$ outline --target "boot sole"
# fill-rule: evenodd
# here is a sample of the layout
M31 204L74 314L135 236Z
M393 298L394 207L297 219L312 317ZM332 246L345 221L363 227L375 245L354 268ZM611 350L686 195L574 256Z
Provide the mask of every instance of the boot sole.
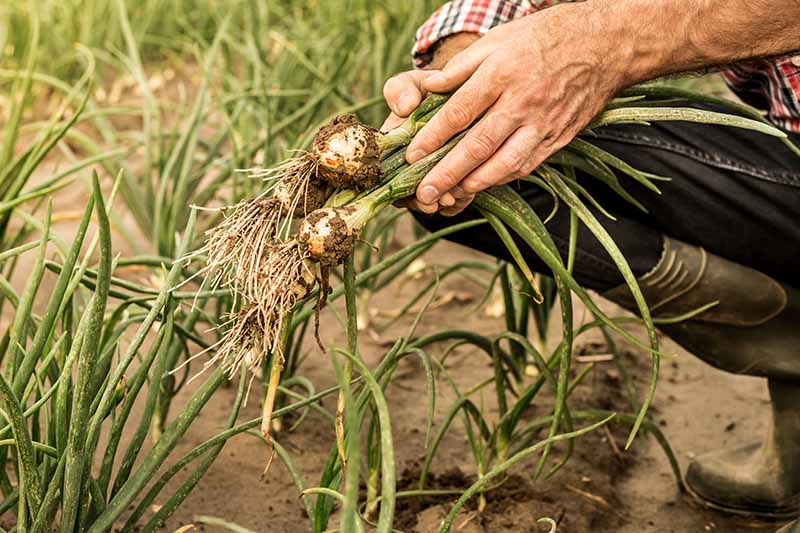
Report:
M796 496L791 503L785 506L771 508L765 507L749 507L735 506L721 503L710 500L694 491L690 485L686 482L685 486L687 491L695 502L706 508L739 516L760 518L772 521L781 521L794 519L800 517L800 495Z

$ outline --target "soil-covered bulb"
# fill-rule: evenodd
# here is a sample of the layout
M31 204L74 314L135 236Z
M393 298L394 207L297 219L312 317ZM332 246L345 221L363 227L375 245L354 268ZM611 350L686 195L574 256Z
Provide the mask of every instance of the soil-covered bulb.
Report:
M311 152L317 161L317 177L339 189L352 188L363 190L372 187L378 183L382 174L380 162L381 150L379 145L380 131L359 122L354 115L343 115L337 117L329 124L320 129L314 140Z
M324 266L333 266L342 264L347 257L353 253L357 232L354 228L349 227L347 222L343 216L350 207L334 209L320 209L308 215L299 228L298 240L308 253L309 257Z

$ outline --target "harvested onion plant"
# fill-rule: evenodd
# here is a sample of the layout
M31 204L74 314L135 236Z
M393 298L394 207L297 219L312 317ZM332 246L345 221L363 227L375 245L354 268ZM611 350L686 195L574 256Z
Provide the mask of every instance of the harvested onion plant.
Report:
M310 295L315 281L319 284L317 312L329 292L328 271L351 258L364 225L393 202L411 195L422 178L459 140L464 132L438 150L412 165L405 164L403 147L447 98L443 95L431 95L400 128L384 134L357 122L353 116L340 116L318 131L308 151L271 170L251 170L272 185L270 194L240 203L219 227L209 230L207 244L197 253L208 258L203 270L215 283L223 282L239 295L243 311L232 317L232 323L215 357L232 376L243 360L252 370L273 354L262 431L266 435L283 362L282 332L294 306ZM656 387L659 350L653 322L632 272L616 245L584 203L598 204L577 181L576 169L601 181L634 206L644 209L621 185L615 172L623 173L656 192L658 177L641 172L591 143L590 129L610 124L664 120L697 121L752 129L780 137L781 132L761 121L686 107L659 105L634 91L619 99L589 125L588 131L537 169L529 179L546 189L573 213L573 226L581 221L597 236L617 265L636 300L650 338L647 346L653 357L653 370L648 393L640 408L628 440L629 446L643 421ZM643 345L607 316L593 303L584 289L577 284L552 243L543 223L509 186L487 190L476 197L475 205L496 230L531 287L535 287L533 276L510 234L517 233L552 270L563 313L570 313L569 293L575 292L601 323L639 345ZM571 333L565 331L556 403L550 433L551 440L563 425L570 361ZM253 335L263 336L254 352ZM327 195L326 207L317 207Z
M385 174L389 174L402 164L402 153L397 150L409 143L415 133L426 123L427 119L444 101L444 96L429 99L401 126L385 134L358 122L354 115L341 115L320 129L313 141L310 149L272 169L248 169L249 176L263 179L267 185L267 191L257 198L241 200L237 205L222 209L227 215L222 223L208 231L205 246L192 255L205 255L206 263L200 274L206 275L210 287L231 286L255 300L256 294L252 292L254 278L265 269L264 258L274 252L287 253L285 249L268 251L276 242L287 241L292 231L292 220L304 217L324 206L335 190L364 191L372 188L380 183ZM325 225L316 215L315 222Z

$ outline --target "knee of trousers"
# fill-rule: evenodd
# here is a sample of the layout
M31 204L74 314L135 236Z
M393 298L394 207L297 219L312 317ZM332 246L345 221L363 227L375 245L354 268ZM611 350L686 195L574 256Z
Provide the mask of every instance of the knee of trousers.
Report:
M587 289L602 291L612 288L623 282L623 277L614 265L599 258L596 250L588 251L579 246L576 252L576 262L573 274L577 282ZM448 235L446 239L508 262L514 263L514 259L493 228L487 223ZM434 232L449 226L480 217L479 213L469 208L455 217L447 217L440 215L428 215L416 212L412 212L415 219L429 232ZM516 242L528 266L532 271L549 276L551 275L551 270L537 254L520 239L514 236ZM551 233L564 262L566 259L568 251L568 238L555 233ZM578 242L587 243L588 239L579 237Z

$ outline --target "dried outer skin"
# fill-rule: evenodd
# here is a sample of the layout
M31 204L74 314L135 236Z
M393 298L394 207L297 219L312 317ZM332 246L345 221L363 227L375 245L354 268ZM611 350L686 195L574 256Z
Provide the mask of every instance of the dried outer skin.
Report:
M301 217L324 206L331 193L331 189L325 184L315 180L308 183L304 198L301 198L292 209L292 204L294 199L290 193L285 182L279 182L273 190L272 197L278 201L281 207L281 214L293 217L291 218Z
M301 275L297 282L292 288L292 293L298 301L306 297L314 287L316 283L316 264L310 259L305 259L303 265Z
M380 183L383 172L380 162L381 150L378 144L380 133L377 129L361 124L353 114L336 116L330 124L321 128L314 139L311 152L318 162L317 177L338 189L351 188L363 190L373 187Z

